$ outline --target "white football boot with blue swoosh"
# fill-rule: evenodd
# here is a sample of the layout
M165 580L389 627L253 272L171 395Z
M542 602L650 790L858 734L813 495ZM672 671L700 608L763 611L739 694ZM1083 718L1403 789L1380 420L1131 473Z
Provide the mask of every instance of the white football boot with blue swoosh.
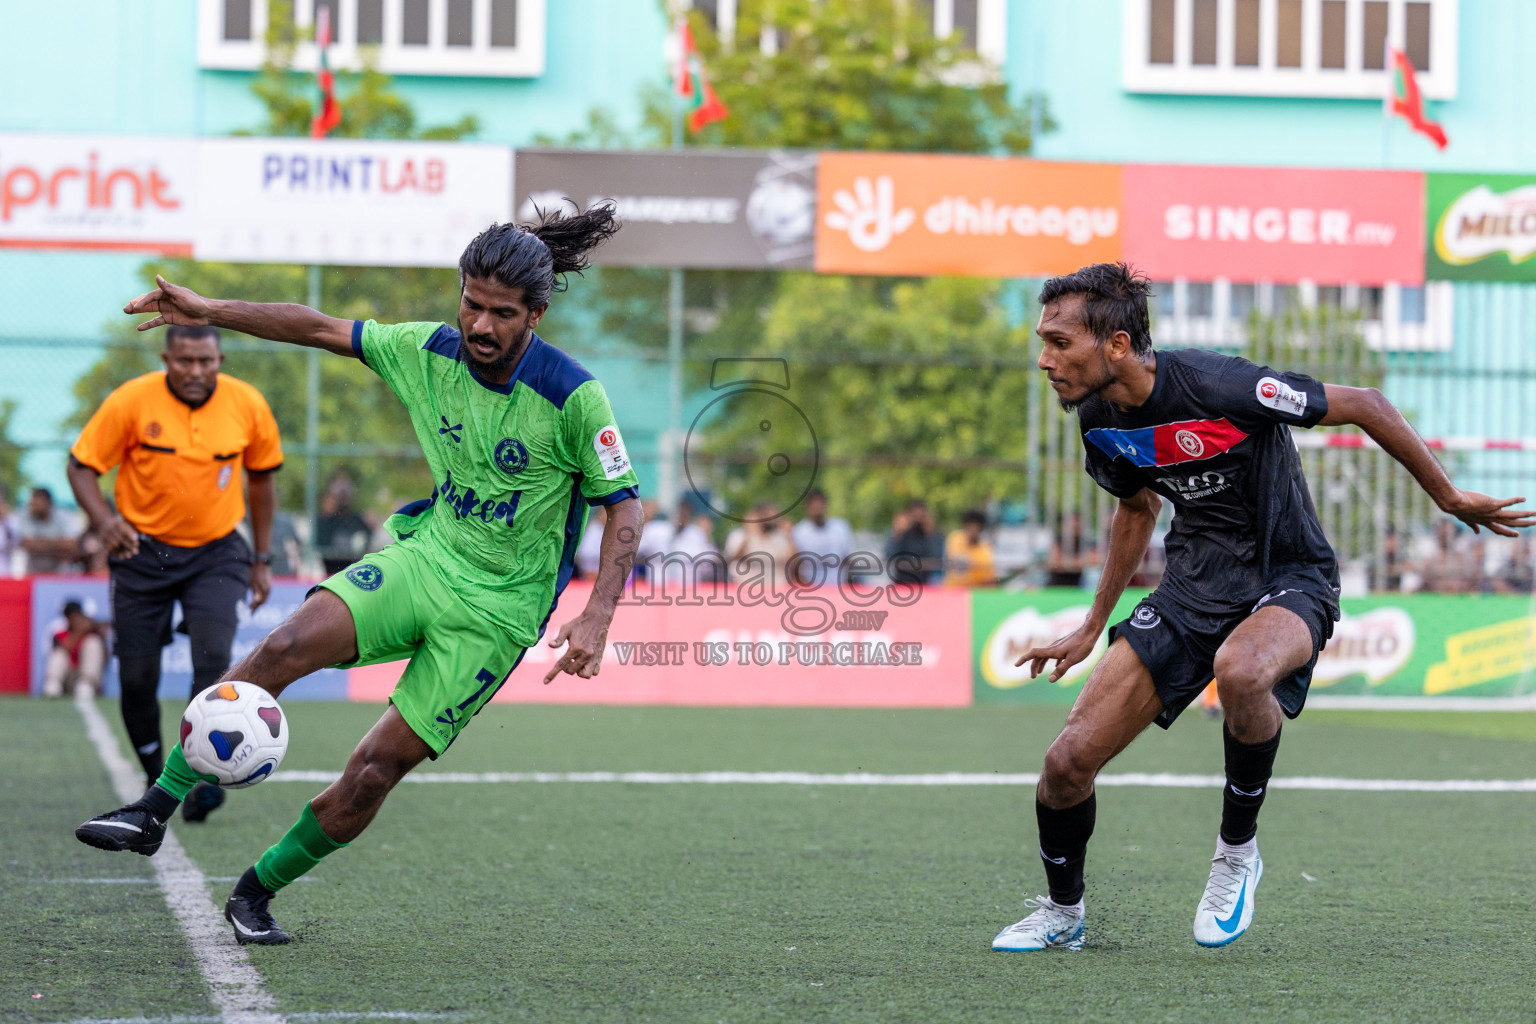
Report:
M1248 929L1254 914L1255 892L1263 872L1263 863L1255 844L1251 855L1245 856L1230 850L1224 853L1219 849L1212 862L1209 878L1195 918L1194 937L1200 945L1210 947L1224 946L1234 941Z
M1059 906L1047 896L1040 896L1035 899L1025 899L1025 906L1036 908L1028 917L1005 929L994 938L992 945L993 950L1001 952L1018 952L1037 951L1053 947L1063 947L1075 951L1081 951L1085 937L1085 914L1081 902L1074 908Z

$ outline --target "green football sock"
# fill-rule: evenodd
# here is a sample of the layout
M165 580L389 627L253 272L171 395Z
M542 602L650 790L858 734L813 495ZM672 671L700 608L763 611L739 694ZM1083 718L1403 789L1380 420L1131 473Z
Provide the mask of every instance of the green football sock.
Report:
M179 801L185 800L188 793L200 781L214 781L212 776L200 775L192 769L186 760L179 742L169 753L162 771L155 784Z
M297 822L278 843L269 848L254 865L257 878L266 889L275 892L296 880L315 867L324 857L348 845L334 840L326 834L320 825L310 805L306 805Z

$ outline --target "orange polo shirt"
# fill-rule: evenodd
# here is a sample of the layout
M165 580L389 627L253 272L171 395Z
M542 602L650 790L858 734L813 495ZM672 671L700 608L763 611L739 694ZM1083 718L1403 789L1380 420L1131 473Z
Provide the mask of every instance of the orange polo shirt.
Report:
M115 489L116 510L141 533L170 545L196 547L227 536L246 515L239 466L255 472L276 469L283 461L277 424L263 396L246 382L221 374L208 401L194 409L171 393L164 370L130 380L111 393L85 426L70 453L79 462L102 474L121 463Z

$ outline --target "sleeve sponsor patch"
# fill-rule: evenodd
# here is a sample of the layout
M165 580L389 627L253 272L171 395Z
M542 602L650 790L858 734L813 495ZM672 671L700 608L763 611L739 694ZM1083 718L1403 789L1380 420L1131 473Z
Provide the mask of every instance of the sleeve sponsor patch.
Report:
M606 480L617 479L630 471L631 465L621 437L616 426L611 424L601 428L594 437L593 444Z
M1292 388L1284 382L1273 376L1265 376L1257 382L1255 394L1261 405L1298 417L1305 415L1308 397L1306 393Z

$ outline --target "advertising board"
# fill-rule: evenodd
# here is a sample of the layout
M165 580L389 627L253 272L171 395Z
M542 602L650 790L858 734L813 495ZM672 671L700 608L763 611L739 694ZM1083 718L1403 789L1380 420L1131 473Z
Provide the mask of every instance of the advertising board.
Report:
M1438 280L1536 281L1536 262L1530 259L1536 252L1536 175L1428 174L1426 186L1426 277Z

